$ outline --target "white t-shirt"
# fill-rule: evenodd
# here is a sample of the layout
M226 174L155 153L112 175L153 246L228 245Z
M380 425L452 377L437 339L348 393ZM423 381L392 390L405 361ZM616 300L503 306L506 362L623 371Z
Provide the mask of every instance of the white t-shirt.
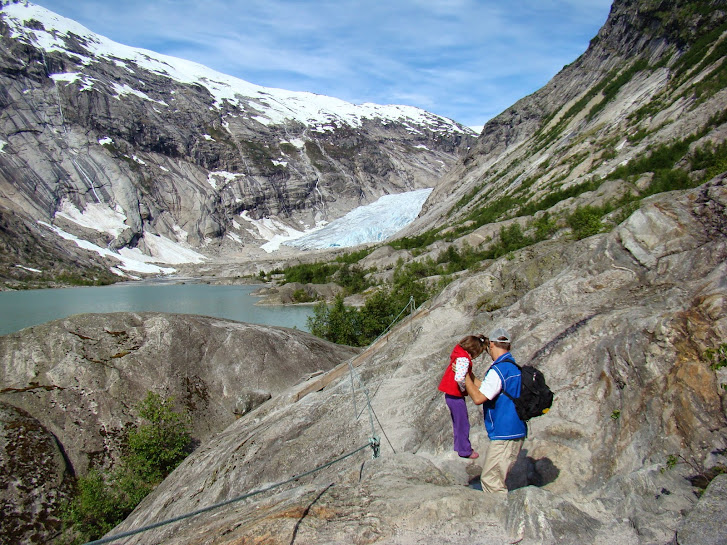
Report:
M502 391L502 382L498 374L494 369L490 368L480 386L480 392L489 400L493 399Z

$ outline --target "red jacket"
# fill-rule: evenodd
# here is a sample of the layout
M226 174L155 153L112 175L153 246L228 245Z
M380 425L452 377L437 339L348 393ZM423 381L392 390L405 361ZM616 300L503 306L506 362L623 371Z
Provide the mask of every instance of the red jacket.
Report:
M455 380L455 372L454 370L456 359L462 357L468 358L468 373L471 368L472 364L471 358L468 352L459 345L456 345L453 350L450 356L450 363L445 370L444 374L440 382L438 389L447 394L458 397L464 397L465 393L460 390L458 385Z

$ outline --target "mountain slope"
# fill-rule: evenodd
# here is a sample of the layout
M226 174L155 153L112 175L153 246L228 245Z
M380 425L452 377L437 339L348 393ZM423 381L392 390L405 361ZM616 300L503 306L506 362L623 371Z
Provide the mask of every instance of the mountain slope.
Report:
M521 100L486 124L480 137L461 162L444 177L425 204L420 219L407 229L408 234L436 233L435 238L469 235L466 241L477 245L489 235L486 227L478 234L480 227L516 218L525 231L536 228L533 220L541 218L546 211L563 228L565 216L579 206L602 206L605 214L621 206L624 195L640 197L666 190L693 187L727 168L723 161L726 126L727 84L725 57L727 50L727 1L653 1L615 1L607 22L581 57L566 67L543 88Z
M39 6L16 3L4 5L0 13L0 211L10 210L30 221L41 220L106 249L137 248L163 262L152 242L155 235L207 255L236 253L266 242L255 227L255 219L273 218L301 230L338 217L360 205L372 202L383 195L433 187L444 171L455 162L460 145L474 141L472 131L451 121L409 106L353 105L331 97L259 87L191 62L117 44ZM89 204L102 205L116 222L114 228L101 227L82 218Z

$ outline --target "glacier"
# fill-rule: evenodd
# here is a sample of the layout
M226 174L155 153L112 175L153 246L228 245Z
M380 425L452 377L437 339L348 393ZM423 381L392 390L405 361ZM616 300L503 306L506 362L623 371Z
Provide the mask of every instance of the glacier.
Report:
M306 232L293 234L285 240L278 241L273 245L263 245L263 249L270 251L274 250L276 245L281 244L305 250L321 249L338 247L345 248L368 243L384 241L405 227L417 217L424 203L433 189L427 188L398 194L383 196L373 203L356 208L345 215L319 228Z

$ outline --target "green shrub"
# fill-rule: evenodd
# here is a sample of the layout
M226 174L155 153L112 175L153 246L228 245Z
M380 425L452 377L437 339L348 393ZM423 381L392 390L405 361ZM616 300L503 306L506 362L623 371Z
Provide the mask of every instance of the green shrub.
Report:
M706 350L704 355L706 359L710 362L710 368L715 371L719 369L727 366L727 343L722 343L719 347Z
M534 215L537 211L546 210L558 203L569 198L578 196L586 192L597 189L600 184L600 180L592 180L576 185L571 186L565 189L560 189L549 192L542 200L521 207L520 211L520 215Z
M292 294L292 298L295 303L303 303L310 302L315 300L315 298L311 296L303 289L296 289Z
M400 261L394 273L394 282L390 288L380 290L368 297L363 307L359 309L344 306L342 294L337 297L332 305L322 302L315 305L313 314L307 321L310 333L335 343L353 346L366 346L378 337L400 314L413 296L415 304L420 304L430 297L429 290L421 280L422 275L428 276L428 265L421 265L414 263L405 265Z
M80 542L94 539L105 534L122 521L127 514L120 510L112 491L101 473L97 471L92 471L78 479L75 499L67 508L64 514L65 521L72 524L74 530L81 536L76 542Z
M513 223L507 227L501 227L500 232L500 245L496 249L494 257L498 257L532 244L532 240L524 235L520 226L518 223Z
M603 226L601 219L604 212L600 208L591 206L579 207L571 214L566 218L567 223L572 230L574 236L578 241L598 233L602 230Z
M542 216L531 223L531 227L535 229L534 242L538 242L549 238L558 230L556 221L546 211Z
M480 254L473 249L472 247L465 243L460 250L453 245L439 255L436 262L440 267L440 274L448 275L463 270L468 269L481 261Z
M300 264L285 268L283 272L285 276L285 283L290 283L294 282L303 283L324 284L330 281L332 276L337 272L340 266L336 264L318 263L313 263L309 264Z
M716 146L711 143L709 143L703 147L697 148L692 154L690 160L691 170L706 170L704 178L708 180L720 173L727 171L727 142L723 142Z
M646 194L654 194L669 191L686 189L694 186L695 184L686 172L680 169L665 169L655 171L654 175Z
M677 162L681 160L687 152L692 139L689 138L675 142L670 145L663 144L644 157L637 159L633 159L626 164L615 169L608 177L608 179L625 179L630 176L637 176L647 172L655 172L659 170L672 170Z
M127 432L127 446L116 469L104 472L93 470L77 479L75 496L63 510L63 525L76 537L70 543L81 543L97 539L124 520L143 499L150 492L185 458L191 449L191 438L187 416L173 411L173 398L164 398L150 391L137 408L143 423Z
M315 305L313 315L307 319L308 326L312 334L338 344L353 346L360 346L359 341L360 333L359 329L358 311L353 308L349 308L344 305L343 296L339 295L331 306L323 302Z
M347 295L359 293L368 288L371 284L366 278L367 271L360 267L355 265L349 265L348 263L344 263L333 277L336 283L343 287Z
M413 237L404 237L390 242L389 245L396 250L407 249L423 248L440 239L439 229L435 230L431 230Z
M156 484L162 480L188 455L191 438L189 430L187 418L183 415L173 410L173 398L164 399L158 394L149 391L146 397L139 405L139 415L145 422L135 429L130 430L128 434L128 447L129 451L124 463L148 482Z
M375 248L365 248L360 250L352 252L347 252L340 256L337 256L335 260L336 262L343 263L354 264L358 262L362 259L368 256Z

